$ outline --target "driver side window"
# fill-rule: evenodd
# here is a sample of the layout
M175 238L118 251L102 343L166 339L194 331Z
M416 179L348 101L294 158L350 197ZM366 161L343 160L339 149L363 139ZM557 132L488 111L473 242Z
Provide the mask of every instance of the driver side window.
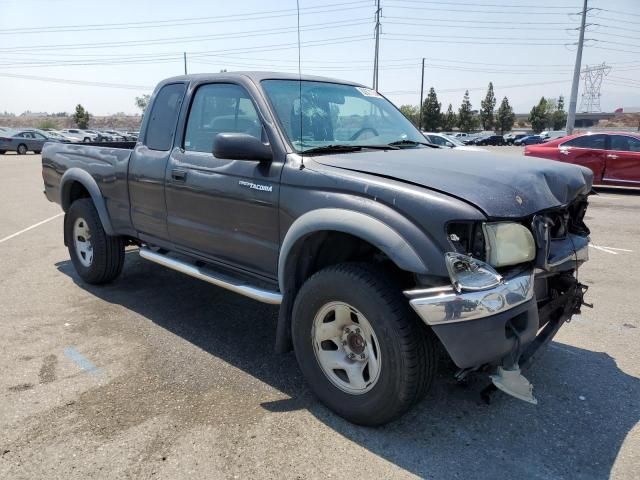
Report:
M202 86L197 90L190 109L184 140L184 150L211 153L215 136L219 133L246 133L261 140L262 128L257 112L249 95L242 87L232 84L210 84Z

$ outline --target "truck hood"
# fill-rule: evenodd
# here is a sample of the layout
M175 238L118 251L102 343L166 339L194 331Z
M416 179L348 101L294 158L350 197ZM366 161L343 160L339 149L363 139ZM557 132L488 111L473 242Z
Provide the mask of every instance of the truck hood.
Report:
M486 215L493 218L514 218L525 217L543 210L568 204L580 194L587 194L591 189L593 173L587 168L565 163L529 157L508 156L489 152L465 151L450 149L413 148L400 150L376 151L365 151L343 154L315 156L314 160L322 165L389 178L421 186L459 198L477 207Z

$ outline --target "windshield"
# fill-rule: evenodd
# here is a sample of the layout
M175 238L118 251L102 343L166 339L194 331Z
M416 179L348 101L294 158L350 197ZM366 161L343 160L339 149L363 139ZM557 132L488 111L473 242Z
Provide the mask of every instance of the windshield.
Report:
M396 142L405 142L407 147L417 147L426 140L415 127L389 102L376 92L367 88L341 84L322 82L290 80L266 80L261 82L267 96L290 143L297 152L301 152L326 146L351 146L386 145Z

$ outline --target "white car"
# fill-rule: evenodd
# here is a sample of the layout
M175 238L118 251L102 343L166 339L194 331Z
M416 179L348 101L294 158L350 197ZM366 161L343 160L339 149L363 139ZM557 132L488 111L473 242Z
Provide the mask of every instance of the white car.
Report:
M455 148L456 150L477 151L485 151L485 149L473 146L464 145L461 141L456 138L448 136L444 134L432 132L422 132L428 142L437 145L450 148Z
M88 132L84 130L78 129L64 129L59 132L66 136L72 137L78 139L83 142L94 142L98 140L98 136L96 134Z
M69 136L60 131L52 130L45 133L49 134L48 135L61 140L70 142L75 143L77 143L83 141L78 138Z

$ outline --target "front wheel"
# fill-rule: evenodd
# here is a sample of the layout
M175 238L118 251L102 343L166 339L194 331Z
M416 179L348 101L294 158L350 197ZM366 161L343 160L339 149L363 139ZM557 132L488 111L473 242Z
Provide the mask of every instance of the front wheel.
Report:
M20 155L25 155L27 152L27 146L23 144L19 144L17 148L17 154Z
M121 237L106 235L97 211L91 199L84 198L74 201L65 215L65 235L70 256L78 275L86 282L92 284L103 284L112 281L121 273L124 262L124 242Z
M317 273L304 283L294 302L292 332L295 353L302 372L317 397L332 410L353 423L371 426L384 424L400 416L422 397L429 387L434 376L436 359L432 337L415 317L396 286L389 282L382 271L371 265L356 263L348 263L329 267Z

